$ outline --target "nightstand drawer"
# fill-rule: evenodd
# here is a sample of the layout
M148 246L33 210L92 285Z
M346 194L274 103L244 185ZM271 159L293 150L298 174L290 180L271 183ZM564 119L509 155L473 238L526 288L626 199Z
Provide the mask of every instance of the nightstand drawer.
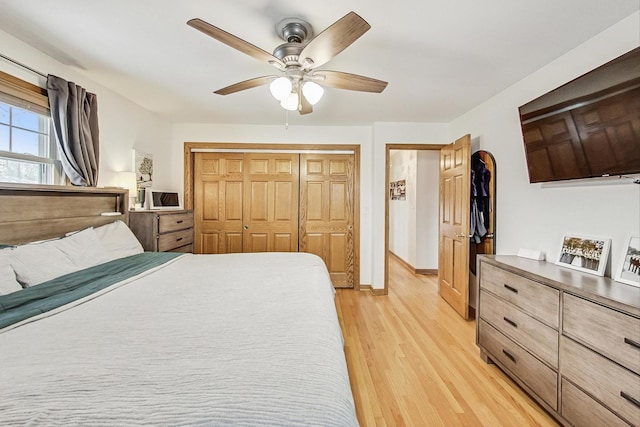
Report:
M640 319L616 311L565 293L563 297L563 333L582 342L600 353L640 375Z
M497 329L542 359L554 368L558 368L558 332L523 312L514 306L483 290L479 294L482 300L480 313L481 317Z
M510 371L551 407L557 410L557 373L536 358L514 342L484 321L480 319L479 328L479 344L486 349L492 359L499 361L504 367Z
M169 214L159 215L159 222L158 231L160 234L188 228L193 228L194 223L193 220L193 213L180 213L178 214Z
M164 234L158 236L158 251L163 252L170 251L173 249L192 244L193 240L193 229L188 229L184 230L176 231L175 232Z
M637 423L640 418L640 396L640 377L632 372L627 370L613 362L566 337L561 336L560 343L560 374L565 377L629 422ZM636 404L632 403L635 398Z
M559 291L543 284L539 283L486 263L481 263L480 287L500 297L540 320L550 326L557 329L559 326Z
M611 427L628 427L628 424L614 414L605 407L586 394L570 382L563 378L561 386L562 390L561 415L573 425L583 427L600 427L604 426Z

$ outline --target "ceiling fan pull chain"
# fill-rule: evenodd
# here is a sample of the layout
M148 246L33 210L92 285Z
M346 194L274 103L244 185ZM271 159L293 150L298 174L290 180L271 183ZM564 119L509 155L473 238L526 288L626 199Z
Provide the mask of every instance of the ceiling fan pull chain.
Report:
M285 130L288 130L289 126L289 111L285 109Z

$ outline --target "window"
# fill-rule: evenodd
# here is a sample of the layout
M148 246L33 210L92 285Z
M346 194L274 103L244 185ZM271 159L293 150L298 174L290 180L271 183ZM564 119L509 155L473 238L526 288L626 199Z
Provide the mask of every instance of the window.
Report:
M41 88L0 72L0 182L39 184L61 184L64 180L61 163L58 157L54 134L45 91Z

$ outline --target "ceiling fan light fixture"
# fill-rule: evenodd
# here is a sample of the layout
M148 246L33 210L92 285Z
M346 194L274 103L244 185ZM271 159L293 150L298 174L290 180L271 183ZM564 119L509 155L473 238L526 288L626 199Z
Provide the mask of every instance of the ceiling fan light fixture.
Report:
M295 111L298 109L298 105L299 101L298 94L295 92L290 92L287 97L282 100L281 99L280 105L285 109L289 111Z
M273 97L279 101L283 101L288 97L291 92L293 87L292 83L289 78L285 77L279 77L271 82L270 87L270 91Z
M303 94L306 99L311 105L315 105L322 97L324 93L324 89L316 83L311 81L308 81L303 84L302 89Z

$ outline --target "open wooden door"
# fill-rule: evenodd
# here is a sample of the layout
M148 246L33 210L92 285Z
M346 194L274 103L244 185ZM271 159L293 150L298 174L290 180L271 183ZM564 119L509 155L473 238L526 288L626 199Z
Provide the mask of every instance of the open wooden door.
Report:
M470 166L471 144L470 135L466 135L440 150L440 173L439 186L440 190L439 211L439 267L438 271L439 293L465 320L469 317L469 241L470 213Z

